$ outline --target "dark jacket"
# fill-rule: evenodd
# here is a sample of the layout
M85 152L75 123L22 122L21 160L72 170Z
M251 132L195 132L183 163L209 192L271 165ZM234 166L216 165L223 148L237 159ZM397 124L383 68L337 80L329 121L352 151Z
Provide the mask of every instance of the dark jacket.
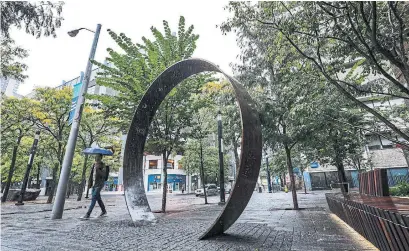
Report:
M96 163L93 164L91 172L89 179L88 187L101 188L103 188L105 183L106 177L106 167L104 163L102 161L98 168ZM96 177L94 182L93 178L94 180L94 172L96 172Z

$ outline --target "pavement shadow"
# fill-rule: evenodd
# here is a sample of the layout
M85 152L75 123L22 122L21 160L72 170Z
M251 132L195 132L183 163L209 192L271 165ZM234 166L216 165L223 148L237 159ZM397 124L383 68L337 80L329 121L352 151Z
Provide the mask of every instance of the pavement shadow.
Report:
M252 236L245 235L224 233L223 235L212 237L205 240L223 242L227 242L242 243L246 243L254 241L258 241L256 240L259 239Z

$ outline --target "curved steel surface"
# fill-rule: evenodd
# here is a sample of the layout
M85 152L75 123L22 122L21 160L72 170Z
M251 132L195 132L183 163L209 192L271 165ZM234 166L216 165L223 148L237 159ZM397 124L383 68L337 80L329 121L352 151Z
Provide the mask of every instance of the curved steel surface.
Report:
M213 64L207 61L200 59L188 59L179 62L166 69L151 85L139 104L134 116L129 130L125 147L123 166L123 172L125 191L125 197L129 213L135 224L143 224L147 222L151 222L156 219L151 212L145 193L143 181L143 152L149 129L152 120L161 103L172 89L185 79L191 76L199 73L212 71L224 74L230 81L235 91L241 114L242 126L242 135L240 165L237 174L235 184L228 200L222 211L212 225L200 239L203 239L221 234L229 228L239 217L247 205L253 193L259 173L261 161L262 147L261 124L255 104L243 86L236 80L226 74Z

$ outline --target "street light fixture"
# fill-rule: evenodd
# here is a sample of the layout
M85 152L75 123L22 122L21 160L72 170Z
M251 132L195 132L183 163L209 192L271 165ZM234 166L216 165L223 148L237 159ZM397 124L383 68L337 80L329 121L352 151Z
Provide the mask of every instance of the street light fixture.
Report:
M85 28L81 28L76 30L70 31L68 34L72 37L76 36L80 30L85 29L94 33L95 33L94 38L92 45L91 50L87 64L86 71L84 79L84 83L79 94L74 117L72 122L71 129L67 144L65 153L58 185L57 190L55 202L53 206L52 213L52 219L61 219L63 214L65 199L66 191L74 155L76 143L79 131L80 124L83 108L85 101L85 96L87 92L88 87L92 68L92 61L94 58L101 28L101 24L97 24L97 27L95 32Z
M85 28L81 28L77 29L67 32L70 37L75 37L79 32L79 31L84 29L89 31L93 33L95 33L95 32L89 29Z
M225 203L225 195L224 180L224 176L223 157L223 148L222 129L222 122L221 120L222 118L220 110L219 109L217 117L218 125L218 142L219 150L219 175L220 179L219 183L220 185L220 200L219 205L224 205Z

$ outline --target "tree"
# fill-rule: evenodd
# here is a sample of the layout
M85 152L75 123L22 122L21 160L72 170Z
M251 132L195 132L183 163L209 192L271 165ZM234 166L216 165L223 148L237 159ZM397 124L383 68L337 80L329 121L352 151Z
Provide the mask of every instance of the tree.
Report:
M287 172L287 163L285 151L281 148L282 149L278 148L273 154L273 157L271 162L272 168L272 173L278 175L281 181L281 183L280 181L282 188L285 183L285 175Z
M235 159L235 167L238 171L240 160L238 150L240 146L241 132L241 120L238 106L234 91L231 84L226 80L222 80L218 82L213 81L206 84L203 88L204 95L208 96L208 100L212 100L213 118L217 116L215 112L217 110L221 112L223 119L222 118L223 128L223 137L224 143L229 150L233 151Z
M181 161L183 166L187 167L188 172L187 173L188 175L193 174L199 174L204 192L205 205L207 202L207 193L205 185L211 180L215 179L216 175L214 175L217 170L213 170L218 166L217 152L218 153L216 148L212 147L205 143L201 140L193 139L188 139L186 146L186 151L184 151L184 155Z
M339 148L343 145L339 138L339 127L334 130L334 124L323 124L319 121L328 121L325 116L336 115L335 119L346 117L339 112L335 114L333 110L350 108L350 102L335 102L340 99L334 93L334 87L326 85L326 79L316 71L313 63L299 55L298 51L291 44L280 31L270 29L260 22L236 23L241 18L247 17L238 17L228 24L239 29L237 41L242 50L241 58L242 64L235 66L239 79L246 84L252 95L257 100L262 120L263 137L267 148L275 149L276 153L274 158L277 163L283 160L284 155L291 182L293 197L294 208L298 210L298 204L293 171L294 165L293 161L301 158L297 148L309 142L315 142L325 132L325 128L329 128L332 133L336 131L330 148L336 147L330 154L336 161L340 176L340 182L345 182L345 172L343 166L346 157L343 153L345 149ZM355 143L354 148L362 146ZM250 11L250 20L254 13ZM280 174L284 170L278 170ZM296 158L292 157L295 152ZM352 147L347 148L352 151ZM233 2L231 5L236 6Z
M1 76L7 78L13 78L19 81L23 81L27 76L22 73L27 69L27 65L20 61L28 56L28 52L24 49L18 46L14 46L14 42L11 38L2 37L1 42L0 49L2 57L1 64L1 72L2 70Z
M295 184L295 179L293 174L292 151L295 146L304 142L319 129L314 122L309 119L310 115L320 107L318 96L323 91L319 84L321 80L312 70L311 66L308 61L300 59L294 50L282 50L286 43L279 37L258 37L253 35L254 31L256 34L265 32L261 27L257 27L261 29L245 30L239 38L239 43L246 41L250 41L251 45L245 44L240 44L242 51L242 65L236 66L236 70L240 72L239 79L243 80L249 88L258 104L262 122L263 137L265 141L265 145L272 149L276 148L281 149L285 152L287 169L291 182L294 209L298 209L298 203ZM313 87L311 83L317 83Z
M364 143L363 136L360 128L364 128L366 122L361 111L354 109L353 103L345 98L326 93L325 98L321 99L322 108L314 114L313 118L321 129L315 136L304 143L305 147L316 150L313 152L314 156L309 155L310 161L320 159L321 163L328 163L336 166L338 173L338 179L339 183L346 183L347 181L344 166L346 164L351 164L357 166L360 170L361 166ZM347 192L347 185L340 186L343 192Z
M183 146L190 134L188 130L192 125L192 114L197 110L191 99L195 94L199 94L202 86L209 81L208 74L201 74L187 80L180 84L175 88L172 91L161 104L154 117L150 128L147 142L145 147L149 152L162 154L164 166L162 171L163 175L163 185L162 212L165 212L166 208L167 180L167 168L166 164L171 153L174 152L180 152L183 150Z
M95 143L101 144L104 140L104 138L109 136L115 133L114 129L112 126L116 120L109 116L109 110L94 109L89 104L84 108L84 112L82 116L81 124L79 133L80 145L79 149L83 149L91 147ZM84 188L86 181L86 176L88 165L88 155L85 154L81 174L80 184L78 188L79 193L78 194L77 201L81 200Z
M119 36L111 30L110 35L125 53L108 49L110 56L106 61L113 66L96 63L102 70L98 75L97 81L99 85L110 87L117 91L117 96L98 96L94 98L100 100L102 105L113 111L118 111L115 115L121 123L121 128L124 132L128 127L141 98L149 85L166 68L179 61L190 57L196 47L196 42L199 36L193 33L193 24L185 31L185 21L182 16L179 21L178 34L173 35L167 21L163 21L164 33L152 26L151 31L155 40L153 41L143 37L143 44L134 44L123 32ZM204 84L203 77L195 77L186 81L173 90L161 104L152 122L146 148L152 152L161 154L165 164L163 168L163 188L162 209L165 213L166 205L167 183L167 171L166 164L170 154L181 149L186 137L185 129L188 125L191 112L189 104L190 94L199 92L198 88Z
M363 110L374 115L374 117L381 121L402 138L409 142L409 136L374 109L367 106L361 101L356 98L355 94L365 92L386 95L408 99L409 90L403 81L398 80L400 74L407 82L409 78L409 64L407 60L407 49L408 37L404 35L406 24L409 19L409 5L403 2L390 2L386 3L370 2L338 2L334 3L318 2L262 2L255 4L238 2L229 4L227 8L235 15L221 26L226 32L236 28L240 32L256 27L265 27L263 36L280 36L291 44L292 48L298 52L300 56L310 61L329 84L335 86L339 91ZM379 91L379 86L362 88L363 80L371 74L378 74L387 80ZM362 70L353 78L343 78L343 72L350 68L358 67Z
M68 87L61 89L62 90L51 88L38 88L34 91L36 92L35 99L39 101L38 109L35 114L35 123L38 128L44 131L42 138L49 137L50 142L49 147L49 151L53 153L50 156L54 164L52 172L53 182L50 194L46 203L51 203L52 201L55 189L58 183L57 178L62 165L66 143L68 139L69 131L68 119L71 107L72 89Z
M26 32L38 38L42 36L56 36L55 30L61 26L61 22L63 19L61 16L63 2L54 3L50 2L41 2L35 3L24 1L4 1L0 3L1 11L1 31L2 35L0 48L2 57L1 68L1 76L6 78L11 77L22 82L27 76L23 73L27 68L26 64L19 61L23 59L29 55L26 50L18 46L14 46L14 41L10 36L9 32L11 27L15 27L18 29L24 28Z
M2 101L1 108L1 112L2 116L1 123L2 152L3 153L2 160L2 166L8 162L10 165L8 171L7 180L4 188L4 192L1 201L5 202L7 198L8 192L12 181L18 155L18 151L23 138L30 135L34 124L32 118L34 103L30 99L24 98L23 99L9 98L5 97ZM7 152L12 148L12 152L9 156ZM3 157L8 155L8 157Z
M112 111L117 111L111 115L118 117L121 130L126 131L134 114L136 108L145 92L149 86L161 72L171 65L181 60L191 57L196 46L196 42L199 36L193 33L194 28L193 24L185 31L185 18L180 16L178 34L173 36L167 21L163 21L165 33L160 32L157 28L151 26L151 31L155 40L152 41L142 36L143 43L133 43L130 38L123 33L118 34L111 30L108 30L111 37L121 49L121 53L108 47L109 56L106 60L107 64L96 62L94 63L102 69L97 75L97 81L98 85L105 86L113 89L117 92L115 96L97 95L91 97L100 101L103 106Z

